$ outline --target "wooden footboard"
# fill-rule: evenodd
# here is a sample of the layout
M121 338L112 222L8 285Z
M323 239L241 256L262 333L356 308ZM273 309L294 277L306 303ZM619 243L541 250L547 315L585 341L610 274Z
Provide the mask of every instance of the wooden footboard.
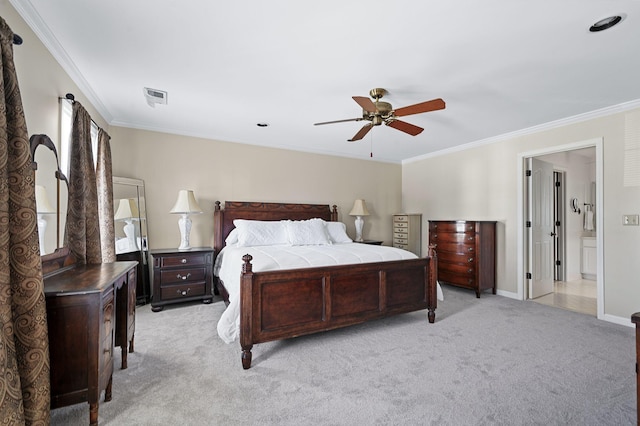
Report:
M241 279L240 322L240 339L243 368L248 369L251 365L253 344L335 329L371 320L428 308L428 322L434 323L437 303L437 259L434 249L429 247L429 257L409 260L279 271L252 272L251 255L245 255Z

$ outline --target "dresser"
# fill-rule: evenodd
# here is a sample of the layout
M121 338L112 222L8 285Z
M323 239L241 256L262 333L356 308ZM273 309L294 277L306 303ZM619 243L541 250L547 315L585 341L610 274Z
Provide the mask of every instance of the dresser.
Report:
M89 402L90 425L97 425L99 400L102 391L106 402L112 399L112 378L114 367L114 348L123 345L123 367L126 368L126 348L129 341L132 345L135 326L135 286L136 262L118 262L106 264L88 265L69 264L61 260L57 269L45 264L48 260L43 256L44 288L46 303L49 340L51 392L51 409L83 402Z
M400 248L412 252L418 256L421 256L421 244L422 232L421 228L422 214L394 214L392 219L393 221L393 247Z
M159 249L150 251L152 271L151 278L153 285L151 306L154 312L161 311L165 305L197 300L201 300L205 303L211 303L213 299L212 286L213 248L207 247L193 248L187 251L180 251L176 249Z
M438 262L438 282L449 284L474 290L478 299L482 291L489 289L496 295L496 266L495 262L496 240L496 221L471 221L459 220L457 221L429 221L429 245L435 245Z

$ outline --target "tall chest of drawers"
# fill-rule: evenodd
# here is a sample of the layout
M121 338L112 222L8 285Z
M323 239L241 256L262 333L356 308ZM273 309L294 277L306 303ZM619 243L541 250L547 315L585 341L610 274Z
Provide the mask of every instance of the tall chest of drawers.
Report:
M152 280L153 286L151 306L154 312L161 311L165 305L189 301L200 300L204 303L211 303L213 299L212 286L213 248L203 247L201 248L193 248L188 251L179 251L175 249L151 250Z
M496 294L496 267L495 262L496 240L496 221L468 221L460 220L458 221L429 221L429 245L434 243L438 259L438 280L443 283L450 284L474 290L478 299L482 291L491 289L493 294Z
M421 256L421 222L422 214L393 214L393 247L404 249L412 252L418 256Z

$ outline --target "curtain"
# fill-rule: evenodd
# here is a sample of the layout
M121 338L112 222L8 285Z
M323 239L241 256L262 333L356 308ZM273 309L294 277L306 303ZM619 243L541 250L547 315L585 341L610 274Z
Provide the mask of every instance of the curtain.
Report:
M49 355L46 308L40 256L35 199L35 174L32 168L27 129L13 59L13 33L4 20L0 16L0 65L1 69L0 94L0 424L11 424L48 425L50 418L49 406L50 402Z
M102 259L96 178L96 174L93 164L93 156L91 142L91 119L85 108L78 102L74 100L69 163L70 164L69 177L68 205L65 230L65 244L80 264L97 264L102 263Z
M110 141L110 137L103 129L99 129L98 138L98 148L96 172L99 216L101 249L102 253L102 263L116 262L115 243L114 214L113 197L112 161L111 156Z

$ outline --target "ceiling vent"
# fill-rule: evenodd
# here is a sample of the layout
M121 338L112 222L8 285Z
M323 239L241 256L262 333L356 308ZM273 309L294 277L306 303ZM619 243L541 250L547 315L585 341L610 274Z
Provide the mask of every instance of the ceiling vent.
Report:
M145 87L143 90L146 100L149 106L155 107L155 104L159 104L166 105L167 103L167 92L160 90L148 88Z

